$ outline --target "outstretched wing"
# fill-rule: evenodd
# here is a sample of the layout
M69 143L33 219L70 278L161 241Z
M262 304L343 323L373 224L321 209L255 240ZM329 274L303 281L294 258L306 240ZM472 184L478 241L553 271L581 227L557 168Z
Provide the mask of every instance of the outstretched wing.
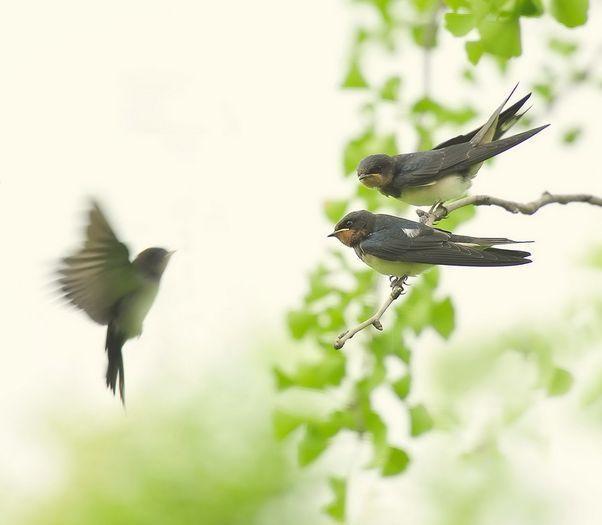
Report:
M531 253L522 251L491 248L492 244L503 244L515 242L508 239L502 239L480 238L454 235L443 231L421 225L413 229L406 231L402 229L394 230L388 228L372 233L367 239L360 243L359 249L366 254L389 261L465 266L507 266L525 264L532 261L526 259Z
M61 260L58 272L59 276L58 282L63 296L74 306L85 311L91 319L103 325L108 323L111 317L113 308L119 299L137 287L138 276L129 259L129 252L127 246L119 241L96 201L92 203L88 216L88 222L85 232L86 237L83 247L74 254Z

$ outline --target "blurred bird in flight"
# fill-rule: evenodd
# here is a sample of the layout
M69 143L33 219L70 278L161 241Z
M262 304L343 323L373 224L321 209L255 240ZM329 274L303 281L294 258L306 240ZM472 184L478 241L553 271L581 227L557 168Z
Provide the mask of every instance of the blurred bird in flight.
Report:
M377 189L385 195L394 197L409 204L418 206L433 205L463 196L469 189L483 162L525 141L548 126L544 125L506 138L501 138L523 115L520 110L530 96L528 94L506 110L502 110L516 89L516 85L511 93L493 113L483 126L464 135L459 135L440 144L431 150L396 155L376 154L364 158L358 165L357 172L360 181L366 186Z
M62 296L74 306L82 310L94 321L107 327L105 347L108 359L106 375L106 384L115 394L118 380L120 398L125 406L125 386L122 348L127 340L141 335L144 320L157 295L162 275L173 253L162 248L154 247L145 249L131 262L128 248L117 237L97 202L91 202L83 246L74 254L62 259L58 272L58 282Z

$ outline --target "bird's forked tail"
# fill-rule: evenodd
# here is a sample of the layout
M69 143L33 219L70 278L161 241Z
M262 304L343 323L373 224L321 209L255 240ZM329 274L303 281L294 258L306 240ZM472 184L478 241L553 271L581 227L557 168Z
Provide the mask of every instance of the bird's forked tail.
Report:
M116 393L117 381L119 379L119 392L122 403L125 407L125 384L124 369L122 353L122 349L125 339L112 324L108 325L105 347L108 359L108 364L106 374L106 386L111 389L114 395Z

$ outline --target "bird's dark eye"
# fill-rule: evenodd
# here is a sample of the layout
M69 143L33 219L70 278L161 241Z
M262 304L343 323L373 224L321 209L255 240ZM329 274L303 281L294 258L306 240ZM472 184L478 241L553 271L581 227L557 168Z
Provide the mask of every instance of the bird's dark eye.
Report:
M353 225L353 221L349 220L345 222L345 227L351 227Z

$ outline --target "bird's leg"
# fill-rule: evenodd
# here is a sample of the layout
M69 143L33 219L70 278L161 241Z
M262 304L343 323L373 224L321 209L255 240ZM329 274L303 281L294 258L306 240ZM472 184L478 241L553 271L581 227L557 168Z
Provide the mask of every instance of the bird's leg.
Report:
M439 200L432 205L428 212L419 209L415 211L419 217L420 223L428 226L432 226L436 222L446 216L448 212L444 205L443 201Z
M443 203L443 201L439 200L433 204L429 210L428 214L432 216Z
M407 283L408 275L404 275L400 277L394 276L389 276L390 281L390 285L392 289L391 295L396 294L395 299L404 292L405 286Z

